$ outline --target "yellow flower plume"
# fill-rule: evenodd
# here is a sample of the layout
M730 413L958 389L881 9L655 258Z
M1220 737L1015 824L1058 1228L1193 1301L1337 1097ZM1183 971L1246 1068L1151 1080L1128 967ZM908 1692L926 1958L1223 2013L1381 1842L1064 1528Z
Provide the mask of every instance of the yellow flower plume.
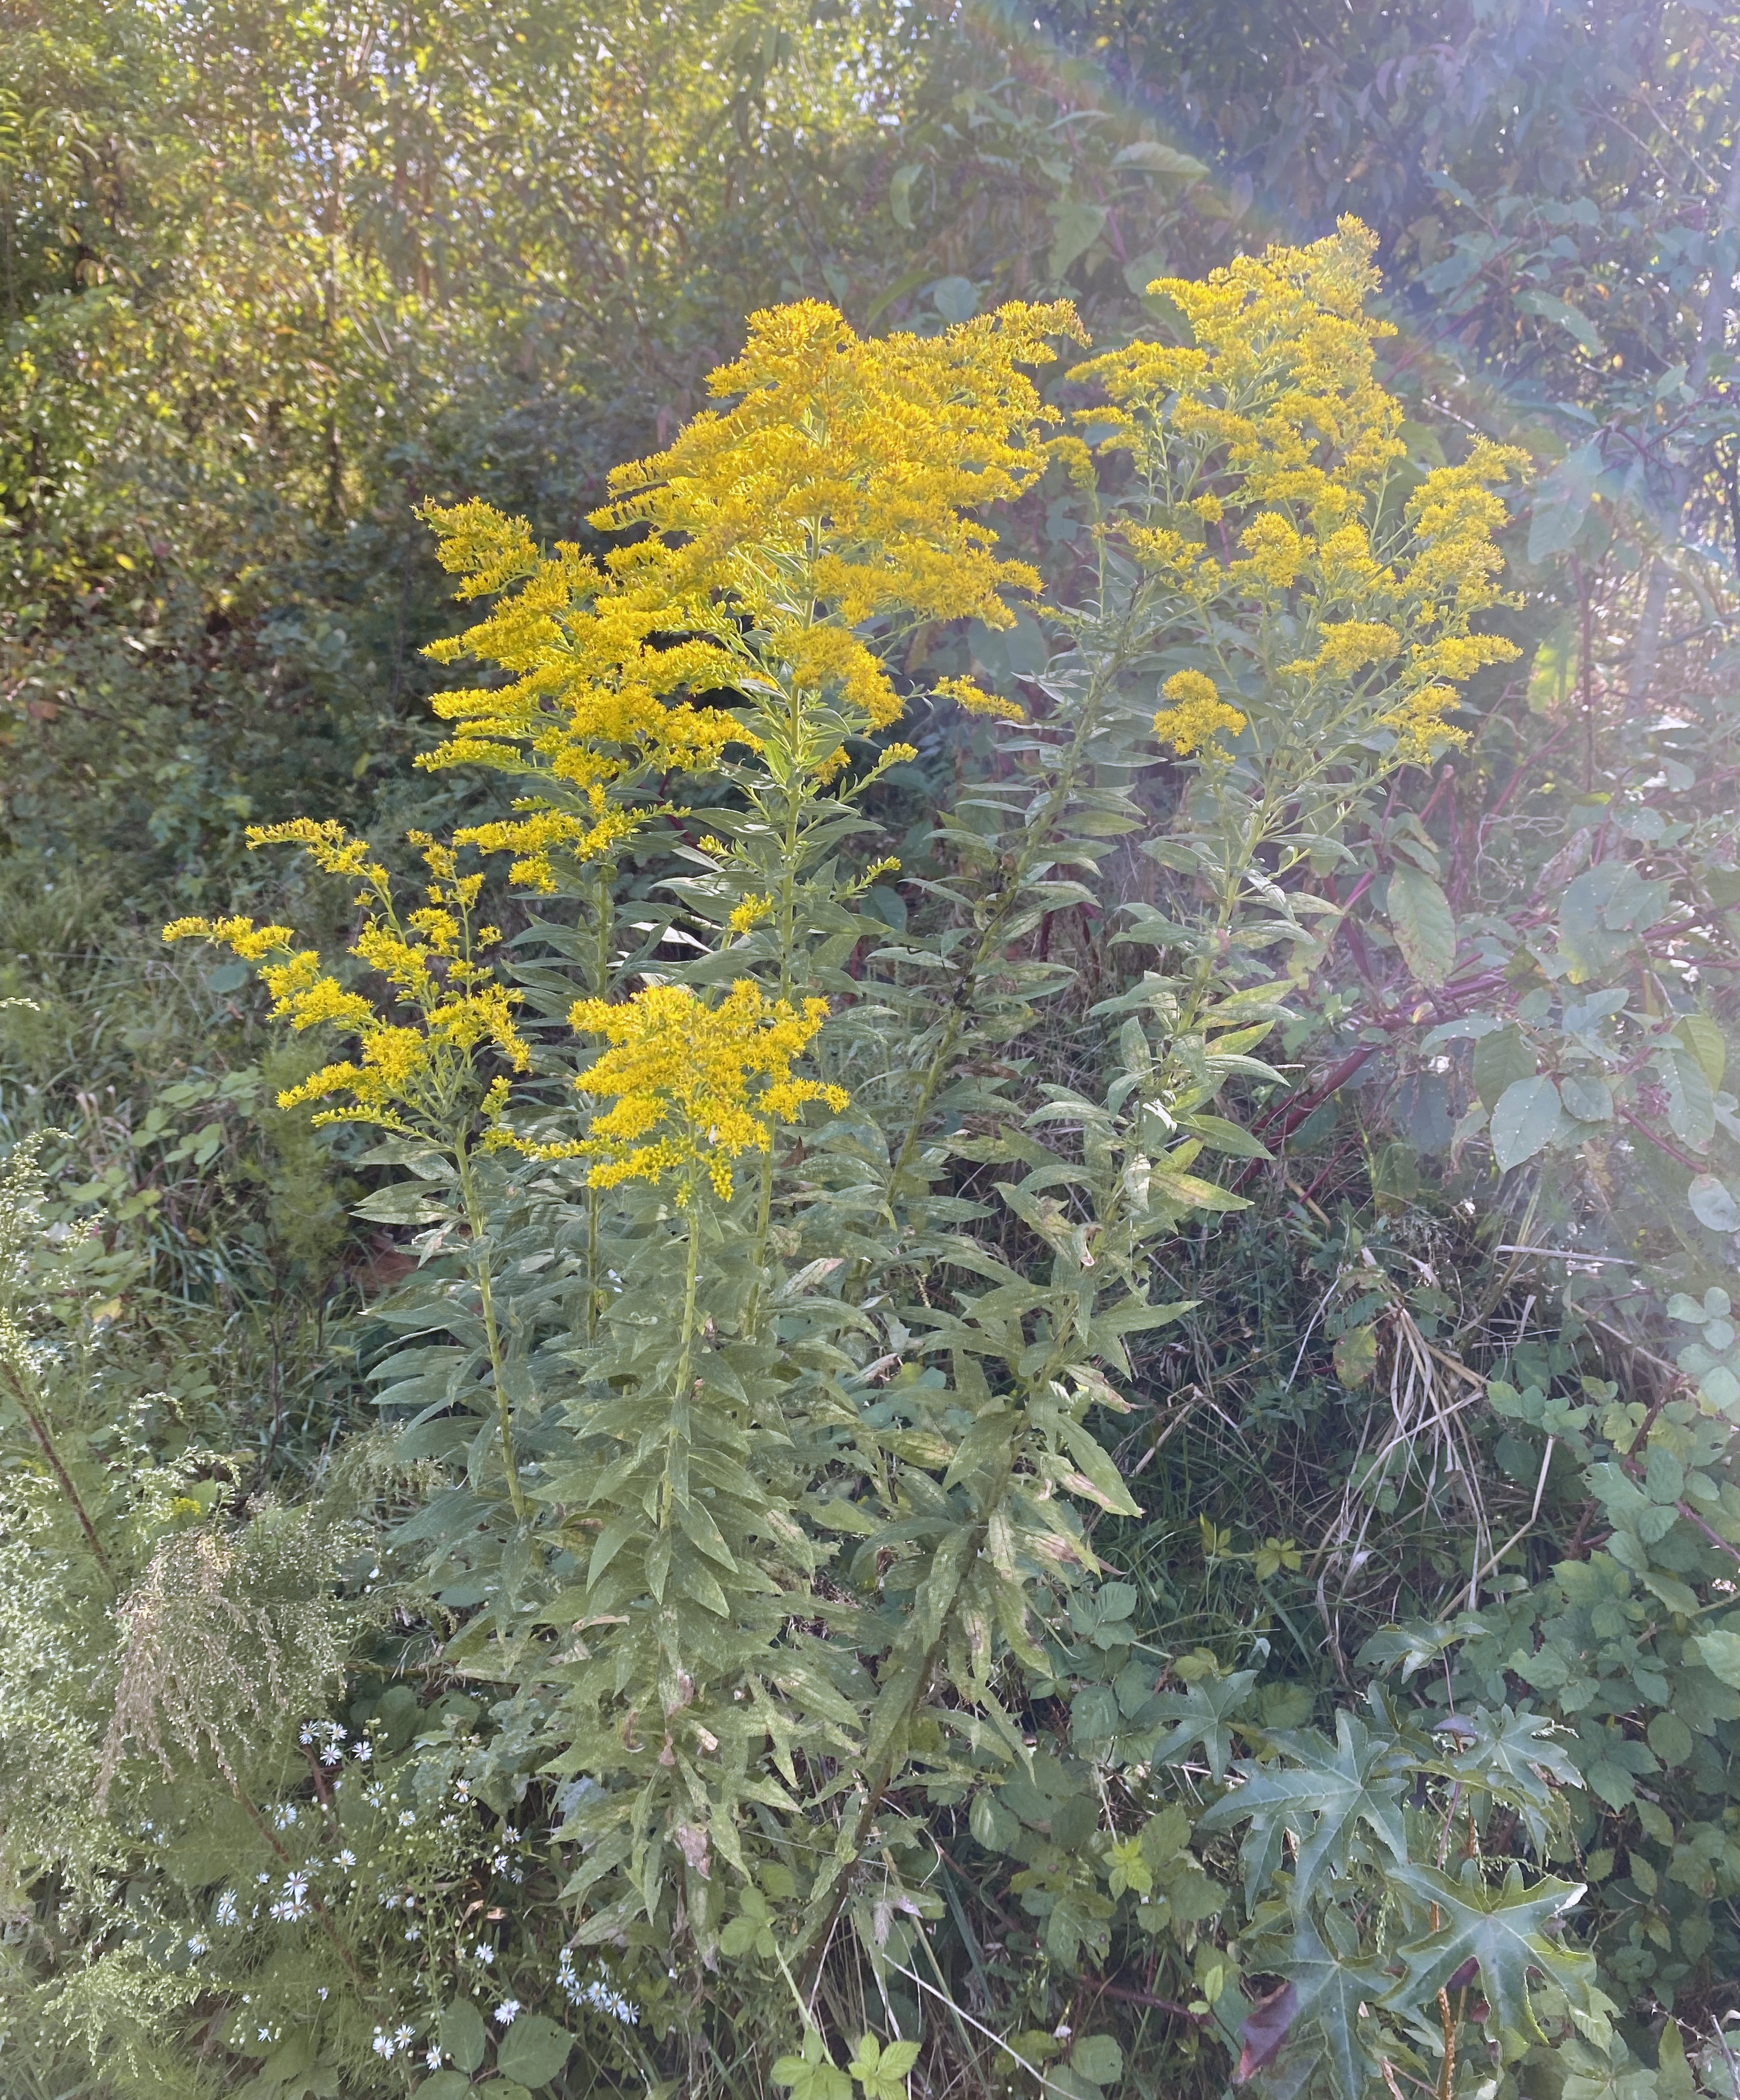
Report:
M1223 729L1235 735L1246 727L1247 717L1220 699L1212 681L1202 672L1185 669L1168 678L1162 688L1163 695L1175 704L1156 712L1152 723L1156 735L1182 757L1204 748L1204 758L1225 762L1230 756L1217 741L1218 732Z
M570 1017L576 1028L603 1035L610 1046L574 1083L589 1097L612 1099L612 1105L593 1118L585 1139L523 1148L540 1157L572 1157L591 1160L590 1185L604 1189L634 1178L658 1184L673 1173L681 1177L678 1201L686 1205L702 1171L723 1200L733 1193L730 1161L745 1151L767 1151L774 1122L793 1122L803 1103L819 1101L838 1113L849 1104L844 1088L792 1076L791 1066L820 1030L829 1010L825 999L808 999L800 1007L766 998L756 983L740 979L720 1003L711 1007L687 986L654 985L620 1005L594 999L576 1002Z
M164 940L213 939L255 965L272 999L272 1013L298 1030L330 1026L357 1039L357 1057L328 1065L277 1096L283 1109L342 1099L316 1114L316 1123L359 1122L409 1136L444 1132L478 1112L490 1120L503 1104L505 1078L479 1084L478 1052L488 1050L514 1070L527 1069L530 1052L514 1026L512 1008L520 995L503 986L475 954L500 939L496 929L470 924L482 878L459 875L454 847L413 832L429 873L422 906L402 915L395 905L388 872L338 825L303 820L249 831L250 847L280 843L300 845L327 871L363 877L360 902L372 908L349 952L385 979L391 996L382 1007L322 970L317 951L295 948L291 929L241 918L178 920L164 929ZM393 1018L394 1008L409 1012L409 1021Z

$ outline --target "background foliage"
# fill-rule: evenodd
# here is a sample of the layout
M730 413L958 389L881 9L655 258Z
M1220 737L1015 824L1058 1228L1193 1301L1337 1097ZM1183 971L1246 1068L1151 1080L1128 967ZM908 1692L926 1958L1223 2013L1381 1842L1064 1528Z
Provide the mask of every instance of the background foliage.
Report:
M1740 21L1721 7L0 7L0 1101L11 1177L1 1220L0 1435L4 1438L4 2040L0 2085L18 2093L1736 2091L1733 1977L1740 1973L1740 1107L1727 1088L1740 903L1733 813L1740 450L1730 393L1740 266ZM684 1248L653 1191L598 1220L576 1170L484 1154L464 1232L452 1167L273 1105L321 1061L282 1035L241 963L157 939L164 920L236 910L287 920L339 955L357 921L345 886L246 854L250 823L330 818L368 833L399 878L407 828L488 824L508 814L497 776L413 765L443 735L422 650L459 631L422 504L482 497L541 542L605 540L586 523L617 462L669 443L753 308L826 300L864 334L930 336L1006 298L1074 300L1098 351L1173 339L1179 299L1158 278L1327 233L1344 210L1374 229L1389 337L1377 376L1401 404L1410 478L1486 436L1530 455L1497 622L1521 651L1477 671L1451 718L1467 743L1388 771L1220 924L1203 855L1226 834L1214 797L1262 771L1256 712L1209 766L1155 743L1157 688L1210 663L1186 619L1116 660L1116 720L1071 747L1128 576L1094 524L1128 514L1136 485L1104 461L1094 498L1059 464L995 517L1003 552L1042 574L1050 609L926 620L892 656L912 755L894 761L831 836L825 912L783 967L849 1020L826 1073L855 1110L782 1154L765 1265L748 1260L755 1164L705 1246L711 1335L739 1379L771 1380L795 1454L757 1476L743 1522L786 1506L837 1573L800 1628L837 1679L779 1694L806 1705L785 1755L855 1836L832 1882L767 1796L722 1858L718 1825L667 1817L657 1895L632 1930L609 1821L617 1776L666 1784L656 1726L609 1708L577 1662L558 1691L585 1569L506 1517L497 1403L505 1392L521 1458L596 1480L574 1410L664 1374L607 1316L600 1262L637 1304L679 1303ZM731 840L757 783L740 769L621 856L604 979L595 898L490 892L555 1118L576 993L622 996L651 965L721 978L671 929L712 949L769 874ZM991 1524L969 1502L994 1432L1097 1486L999 1674L949 1651L945 1529ZM1128 1103L1168 1101L1184 1147L1157 1224L1135 1232ZM1060 1293L1102 1386L1071 1434L1043 1415ZM938 680L966 677L1029 709L1026 731L933 703ZM1178 986L1261 995L1208 1033L1181 1026ZM469 1293L480 1251L504 1281L493 1349ZM913 1151L875 1160L894 1105L921 1100ZM839 1775L870 1769L855 1811L826 1802Z

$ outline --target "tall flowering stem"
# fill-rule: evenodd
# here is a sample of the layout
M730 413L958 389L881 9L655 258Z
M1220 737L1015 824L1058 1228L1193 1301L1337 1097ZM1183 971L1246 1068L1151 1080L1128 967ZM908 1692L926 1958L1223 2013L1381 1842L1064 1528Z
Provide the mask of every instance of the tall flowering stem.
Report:
M475 1148L507 1102L510 1071L525 1071L531 1055L514 1025L513 1009L522 995L502 985L481 954L500 941L497 929L472 920L483 877L460 875L455 847L413 832L429 875L422 905L401 913L388 871L338 824L298 821L249 831L250 847L288 843L303 847L325 871L361 880L356 902L368 915L348 952L386 983L389 996L381 1003L346 987L324 969L317 951L296 948L292 929L242 918L179 920L164 929L164 940L214 939L257 968L272 999L272 1014L298 1031L327 1026L356 1039L356 1057L328 1064L278 1096L280 1107L314 1106L316 1124L360 1123L438 1146L452 1158L473 1252L508 1494L516 1521L524 1521L526 1506L515 1456L505 1358L496 1312L486 1215L475 1184Z

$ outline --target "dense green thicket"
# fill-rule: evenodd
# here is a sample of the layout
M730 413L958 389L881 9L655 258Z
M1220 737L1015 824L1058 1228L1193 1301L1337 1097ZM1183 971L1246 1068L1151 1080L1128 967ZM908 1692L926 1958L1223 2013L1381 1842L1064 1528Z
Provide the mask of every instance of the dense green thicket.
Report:
M509 9L0 5L0 2091L337 2093L1217 2092L1236 2074L1273 2099L1740 2093L1740 1110L1728 1088L1740 854L1740 17L1691 0L1591 12L1540 2L1348 10L1073 1L1008 12L786 5ZM478 827L527 786L486 766L418 768L450 725L423 650L461 624L421 511L477 498L585 549L609 471L675 439L748 315L810 298L868 337L944 333L1004 301L1071 298L1102 351L1208 341L1184 295L1146 291L1356 213L1376 230L1403 460L1374 518L1484 437L1533 462L1500 537L1518 656L1471 666L1449 727L1402 764L1394 721L1340 752L1327 800L1287 768L1286 651L1233 597L1181 604L1103 528L1177 532L1213 562L1238 557L1225 463L1053 460L986 514L1043 589L1000 627L993 607L882 608L863 622L907 713L840 717L850 764L823 768L788 862L755 843L762 775L612 777L638 836L546 898L486 871L532 1061L522 1135L572 1136L589 1050L564 1024L654 977L827 995L814 1070L851 1091L740 1164L733 1206L592 1193L581 1169L484 1154L462 1191L439 1144L315 1129L282 1092L322 1061L273 1024L245 964L163 946L166 919L253 911L329 954L356 937L349 889L245 849L249 823L332 818L368 836L396 880L409 827ZM669 1396L696 1370L726 1561L805 1599L733 1591L720 1650L658 1680L609 1617L663 1592L611 1438L669 1439ZM1198 671L1243 724L1155 739L1160 686ZM1104 415L1106 373L1038 372L1045 400ZM947 681L1026 706L1012 729L961 713ZM1296 578L1270 622L1322 627ZM806 912L731 911L803 885Z

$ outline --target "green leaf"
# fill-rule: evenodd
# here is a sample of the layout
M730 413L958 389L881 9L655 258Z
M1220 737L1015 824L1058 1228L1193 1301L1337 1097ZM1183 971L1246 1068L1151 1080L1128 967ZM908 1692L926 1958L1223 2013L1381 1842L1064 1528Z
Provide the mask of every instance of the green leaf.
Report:
M1702 1065L1689 1052L1669 1052L1656 1061L1667 1083L1668 1098L1667 1118L1671 1131L1685 1145L1699 1154L1707 1149L1713 1138L1716 1127L1712 1092Z
M772 2065L771 2076L775 2083L791 2089L794 2100L852 2100L852 2080L834 2065L820 2032L810 2027L804 2034L800 2056L783 2055Z
M1539 562L1568 549L1578 536L1593 499L1596 486L1605 465L1601 439L1598 436L1574 450L1537 485L1533 497L1527 551L1530 562Z
M1402 953L1414 976L1424 985L1436 986L1446 982L1455 960L1457 936L1454 917L1442 885L1429 874L1408 862L1398 862L1390 876L1388 902L1389 915Z
M1712 1092L1720 1091L1725 1074L1727 1050L1725 1040L1719 1025L1707 1015L1695 1013L1682 1017L1675 1031L1678 1038L1694 1055L1702 1070Z
M1230 1718L1247 1705L1257 1672L1249 1670L1199 1679L1182 1694L1160 1694L1152 1709L1162 1722L1174 1720L1177 1725L1157 1741L1150 1759L1155 1763L1177 1762L1186 1751L1200 1745L1217 1780L1223 1776L1234 1745Z
M1296 2027L1314 2026L1325 2044L1331 2079L1338 2100L1363 2100L1367 2091L1367 2058L1357 2031L1362 2009L1381 1998L1388 1981L1375 1965L1340 1960L1327 1948L1308 1912L1299 1919L1290 1952L1279 1969L1294 1985L1297 1996L1293 2017Z
M1537 1070L1536 1056L1514 1026L1490 1031L1477 1040L1473 1056L1473 1076L1477 1093L1486 1109L1492 1110L1508 1088L1517 1081L1534 1076Z
M1098 2034L1081 2037L1073 2045L1069 2060L1071 2068L1094 2085L1102 2087L1115 2084L1122 2076L1124 2062L1122 2049L1115 2039L1110 2035Z
M1701 1175L1693 1178L1687 1192L1689 1205L1698 1222L1712 1231L1726 1234L1740 1229L1740 1207L1725 1185L1714 1176Z
M1567 1114L1576 1121L1607 1123L1612 1122L1614 1112L1612 1091L1607 1081L1596 1075L1572 1074L1561 1076L1559 1083L1562 1105Z
M1724 1684L1740 1691L1740 1634L1725 1630L1715 1630L1696 1636L1693 1643L1705 1666Z
M469 1999L456 1999L442 2013L439 2024L441 2046L462 2072L475 2072L483 2063L487 2045L488 2030L477 2006Z
M1516 1081L1508 1087L1492 1111L1490 1133L1495 1159L1501 1171L1506 1171L1539 1154L1557 1136L1561 1123L1561 1107L1557 1088L1551 1078L1539 1075Z
M530 2088L549 2083L561 2071L574 2045L574 2036L550 2019L536 2014L518 2015L497 2045L497 2067L500 2072Z
M907 2076L916 2059L917 2049L916 2043L895 2042L883 2050L874 2036L867 2033L860 2038L855 2054L847 2067L851 2077L859 2085L866 2100L907 2100Z
M1432 2004L1457 1970L1471 1960L1477 1965L1484 1992L1503 2034L1518 2041L1545 2038L1534 2014L1528 1984L1529 1970L1538 1970L1576 2004L1583 2003L1594 1966L1590 1957L1570 1952L1546 1936L1544 1928L1582 1897L1584 1886L1548 1877L1527 1890L1514 1867L1497 1890L1475 1881L1456 1882L1424 1864L1411 1863L1393 1868L1389 1877L1423 1905L1436 1905L1442 1921L1438 1929L1398 1949L1407 1974L1387 1995L1384 2002L1411 2010Z
M425 2080L415 2088L417 2100L462 2100L472 2089L470 2079L463 2071L444 2070Z
M1156 140L1137 140L1121 148L1113 158L1113 167L1133 167L1150 173L1173 175L1188 179L1204 179L1209 171L1202 161Z
M1221 1829L1248 1818L1253 1826L1246 1844L1248 1863L1263 1851L1271 1834L1283 1828L1299 1838L1295 1882L1301 1888L1315 1888L1323 1875L1344 1860L1358 1825L1368 1829L1398 1862L1407 1860L1408 1847L1400 1802L1407 1779L1389 1737L1372 1734L1358 1716L1343 1709L1336 1714L1336 1741L1332 1745L1316 1731L1279 1733L1269 1739L1280 1755L1262 1764L1243 1759L1235 1768L1244 1782L1212 1806L1198 1824L1199 1832Z

